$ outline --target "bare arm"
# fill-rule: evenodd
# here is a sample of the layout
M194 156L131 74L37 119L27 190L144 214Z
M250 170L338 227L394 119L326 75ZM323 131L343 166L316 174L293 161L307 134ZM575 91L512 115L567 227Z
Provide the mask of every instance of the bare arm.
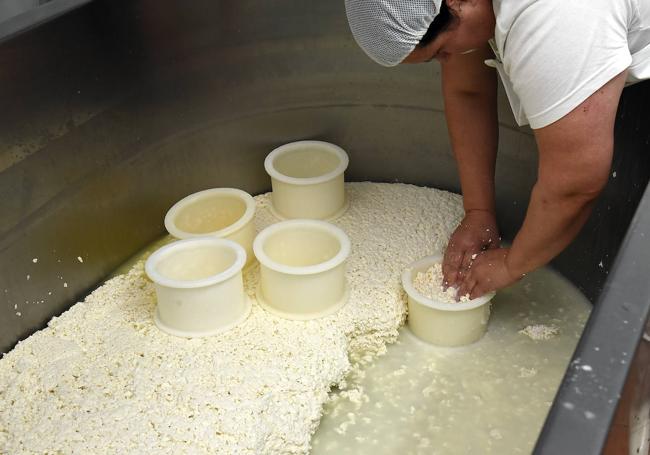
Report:
M471 271L465 278L459 292L464 293L471 292L471 297L476 297L486 292L507 286L525 274L547 263L564 249L575 237L586 221L597 197L607 182L610 169L613 150L613 130L618 103L625 81L625 71L612 79L575 109L557 122L535 131L539 152L539 167L538 180L533 190L525 220L510 249L491 250L480 255L472 266Z
M484 64L485 60L493 57L488 46L466 55L459 54L451 56L442 63L442 86L446 116L452 147L459 169L465 211L486 210L491 212L495 211L494 192L494 174L498 137L496 101L497 83L495 70Z
M493 56L487 46L469 54L451 56L442 62L442 86L446 116L452 147L458 166L462 188L465 217L450 239L445 255L443 266L446 284L452 286L458 283L464 271L470 264L472 255L478 253L484 248L498 246L498 233L495 216L494 185L494 175L498 136L498 130L496 106L496 72L484 64L484 60Z
M573 240L588 218L596 198L607 183L612 160L614 123L620 95L625 83L625 71L610 81L569 114L557 122L534 131L540 152L538 181L533 189L526 218L513 243L507 263L512 273L521 275L547 263L558 254Z

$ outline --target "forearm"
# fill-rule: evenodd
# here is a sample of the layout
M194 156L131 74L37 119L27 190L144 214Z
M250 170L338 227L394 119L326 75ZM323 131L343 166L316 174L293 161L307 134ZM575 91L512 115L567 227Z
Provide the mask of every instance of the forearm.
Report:
M497 75L495 71L484 64L484 60L493 56L487 43L484 47L468 54L453 56L442 63L442 89L445 106L445 112L452 149L457 162L466 212L476 209L494 212L495 208L494 195L494 175L498 136L497 107Z
M456 92L451 89L443 90L444 94L446 116L452 148L458 165L465 210L479 209L494 212L495 208L494 195L494 177L498 138L498 128L496 106L496 79L491 87L486 85L483 92L478 93Z
M538 181L533 190L526 218L508 256L507 265L517 276L548 263L574 239L588 218L596 198L608 182L613 152L613 131L618 100L627 74L623 72L611 80L563 118L544 128L535 130L540 156Z
M561 187L538 182L533 189L526 217L522 226L514 240L506 261L507 268L514 277L519 277L548 263L564 249L576 236L587 220L590 214L597 196L597 192L572 193L562 191Z

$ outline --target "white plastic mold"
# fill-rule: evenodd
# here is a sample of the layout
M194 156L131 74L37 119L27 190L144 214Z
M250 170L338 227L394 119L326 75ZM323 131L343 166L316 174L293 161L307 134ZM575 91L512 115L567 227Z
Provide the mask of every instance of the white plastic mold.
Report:
M151 255L146 262L145 269L148 276L155 284L157 304L154 320L159 329L172 335L189 338L211 336L228 330L246 319L250 311L251 303L244 293L242 272L246 259L245 250L234 241L212 237L201 237L177 241L162 247Z
M267 156L264 163L266 171L272 179L272 211L279 219L309 219L332 220L342 215L348 206L344 188L344 173L349 163L348 155L342 148L330 143L319 141L298 141L278 147Z
M255 210L255 201L251 195L241 190L232 188L215 188L198 192L185 197L172 206L166 214L164 222L167 231L173 236L179 239L185 239L208 235L232 240L238 243L246 250L248 266L254 259L252 244L256 233L253 221Z
M490 314L490 301L495 296L493 292L467 302L449 303L444 303L427 298L416 290L413 285L413 281L417 273L426 271L431 265L442 262L443 256L439 254L426 257L409 265L402 275L402 283L408 297L408 326L417 337L429 343L441 346L462 346L478 341L486 332Z
M259 304L272 313L288 319L305 320L321 317L334 313L348 301L349 293L345 277L345 265L351 249L349 238L341 229L329 223L316 220L289 220L272 225L261 232L254 241L254 252L260 264L260 281L257 291L257 297Z

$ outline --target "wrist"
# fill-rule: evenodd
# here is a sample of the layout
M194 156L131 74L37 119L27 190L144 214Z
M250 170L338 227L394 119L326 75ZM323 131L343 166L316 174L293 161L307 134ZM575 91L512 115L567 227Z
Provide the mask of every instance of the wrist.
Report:
M526 268L525 264L519 264L516 259L516 256L512 254L512 249L508 249L508 252L505 258L504 263L505 268L508 274L512 280L517 281L522 278L530 271Z
M479 213L488 214L493 216L497 216L494 209L484 208L480 208L472 207L470 208L466 208L464 209L465 215L467 215L471 213Z
M479 212L487 212L492 214L496 214L496 203L493 190L485 185L481 185L480 188L462 192L463 200L463 206L466 212L470 212L474 211Z

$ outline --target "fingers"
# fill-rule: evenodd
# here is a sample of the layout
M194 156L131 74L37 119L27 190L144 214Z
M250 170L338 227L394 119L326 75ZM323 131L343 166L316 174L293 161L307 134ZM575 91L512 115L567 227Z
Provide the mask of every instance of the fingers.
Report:
M470 299L472 300L482 296L488 292L488 290L484 289L482 285L480 284L476 284L470 293Z
M491 286L492 282L491 278L487 277L483 274L470 270L468 274L464 278L458 290L457 299L458 300L463 296L469 294L469 299L472 300L481 296L494 289Z
M466 250L463 252L458 253L454 252L449 255L453 259L447 267L448 274L443 283L443 287L446 288L459 285L466 280L467 275L470 273L472 264L480 252L477 253L472 250ZM443 263L443 278L445 273L445 266ZM461 296L466 294L458 292L458 295Z
M459 301L461 297L465 296L469 294L469 299L472 300L482 296L487 293L490 289L486 289L484 283L474 277L471 273L467 276L466 276L458 290L457 297L457 301Z
M477 283L475 277L470 271L464 278L460 284L457 291L456 300L459 301L461 297L470 294L470 298L473 290Z
M452 248L447 248L443 262L443 276L444 280L443 285L445 288L456 285L459 279L459 274L463 259L463 252L454 251Z
M470 268L463 273L458 285L458 299L463 296L469 294L469 299L474 299L482 296L488 292L505 288L517 280L512 278L506 266L506 261L508 252L507 248L498 250L490 249L479 253L472 263Z
M477 256L477 253L474 252L470 250L468 250L464 252L463 259L461 265L461 272L465 275L470 268L473 261Z
M492 215L488 213L477 212L475 213L467 213L464 219L454 232L451 237L445 253L442 270L444 279L443 284L444 289L452 286L457 287L464 281L473 263L474 259L484 251L499 248L500 240L497 227Z

